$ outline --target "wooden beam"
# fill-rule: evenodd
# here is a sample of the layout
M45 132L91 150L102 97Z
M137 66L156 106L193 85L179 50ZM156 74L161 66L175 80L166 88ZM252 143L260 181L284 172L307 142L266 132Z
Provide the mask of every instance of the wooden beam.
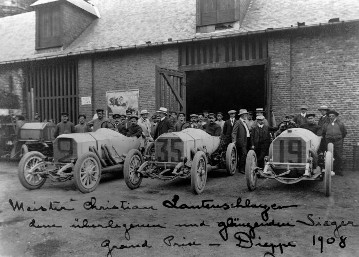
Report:
M257 60L250 60L238 61L218 63L212 63L196 65L181 66L179 69L181 70L179 71L188 71L203 70L210 69L223 68L238 67L242 67L256 65L262 65L266 64L267 60L265 59L259 59Z

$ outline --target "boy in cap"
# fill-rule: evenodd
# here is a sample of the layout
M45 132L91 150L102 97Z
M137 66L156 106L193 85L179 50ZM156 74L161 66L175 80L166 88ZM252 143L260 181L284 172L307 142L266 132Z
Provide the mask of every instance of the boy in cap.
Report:
M322 134L324 139L325 139L325 143L326 147L329 143L333 143L334 147L334 169L335 173L341 176L343 176L342 169L342 164L343 142L347 134L347 131L345 125L338 119L339 113L334 110L329 110L328 113L329 118L329 122L324 125Z
M222 112L218 112L217 115L217 119L216 124L217 124L221 127L222 131L224 126L225 121L223 119L223 114Z
M259 167L263 168L264 166L264 157L268 155L269 148L271 140L270 132L268 126L264 124L264 115L260 115L256 117L257 123L258 124L252 127L251 136L252 149L254 150L257 156L258 164Z
M87 124L86 123L86 115L82 114L81 113L78 117L78 119L79 123L75 126L75 133L82 133L89 132L91 131Z
M170 121L167 117L167 108L161 106L157 112L157 113L160 118L160 120L157 125L154 134L154 139L156 139L162 134L173 131L173 127L171 122Z
M101 128L101 124L106 121L108 121L108 119L104 117L104 110L100 108L96 110L97 118L89 122L88 123L89 126L92 126L92 131L94 132L100 128Z
M307 123L307 116L306 118L308 107L306 105L302 105L300 108L301 113L295 116L293 120L297 125L299 127L304 124Z
M189 127L190 127L190 124L186 122L185 117L185 113L183 112L179 112L178 115L178 120L175 124L174 127L174 131L180 131Z
M321 137L322 131L321 127L316 124L315 121L315 114L311 113L309 114L307 114L307 123L301 125L300 128L303 128L311 131L315 134Z
M75 128L73 123L68 120L68 116L69 116L68 112L62 112L61 115L61 122L57 124L54 132L54 136L56 139L59 135L63 134L66 134L75 133Z
M130 127L129 125L128 130L126 136L131 137L136 137L138 138L142 136L142 128L137 124L138 118L136 115L132 115L129 117Z
M220 136L222 131L220 126L219 125L215 123L215 114L213 113L209 113L208 116L208 121L204 126L203 130L205 131L212 136Z

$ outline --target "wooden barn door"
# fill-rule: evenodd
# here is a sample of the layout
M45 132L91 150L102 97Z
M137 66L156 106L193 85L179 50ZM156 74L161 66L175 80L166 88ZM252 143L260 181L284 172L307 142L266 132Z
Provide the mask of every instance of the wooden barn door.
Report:
M186 113L186 81L185 72L179 72L181 71L167 69L156 66L156 108L163 107L167 108L169 111L184 112Z

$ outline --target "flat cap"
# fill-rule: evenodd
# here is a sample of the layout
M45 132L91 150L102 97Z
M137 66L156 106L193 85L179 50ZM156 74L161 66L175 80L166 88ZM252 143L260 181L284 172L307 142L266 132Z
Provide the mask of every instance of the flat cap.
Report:
M235 114L236 112L236 110L232 110L228 111L228 114Z

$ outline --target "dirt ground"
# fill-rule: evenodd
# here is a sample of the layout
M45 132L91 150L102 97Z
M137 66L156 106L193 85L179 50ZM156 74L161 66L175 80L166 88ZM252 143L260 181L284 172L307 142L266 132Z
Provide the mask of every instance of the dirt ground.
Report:
M137 190L131 190L126 186L122 175L104 175L100 184L94 192L87 194L80 193L72 181L57 184L48 180L41 189L30 191L22 187L17 176L17 162L0 162L0 256L22 256L47 257L70 256L249 256L359 256L359 172L346 171L344 177L334 176L332 182L333 195L325 198L323 182L305 182L292 185L285 185L272 180L260 180L255 191L249 192L246 185L245 176L237 173L232 177L228 177L224 170L212 171L209 175L205 191L200 195L193 195L190 189L190 180L182 180L167 182L145 179ZM21 210L17 210L16 202Z

